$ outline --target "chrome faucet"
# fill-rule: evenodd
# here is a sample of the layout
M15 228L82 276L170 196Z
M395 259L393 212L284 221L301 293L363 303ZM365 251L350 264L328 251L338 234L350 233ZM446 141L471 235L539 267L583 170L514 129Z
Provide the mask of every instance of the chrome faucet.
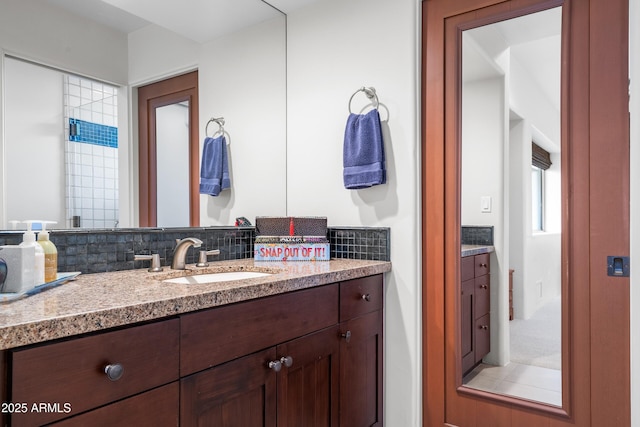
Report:
M190 237L177 241L177 245L174 252L171 269L184 270L185 266L186 253L189 247L192 246L197 248L201 246L203 242L199 239Z

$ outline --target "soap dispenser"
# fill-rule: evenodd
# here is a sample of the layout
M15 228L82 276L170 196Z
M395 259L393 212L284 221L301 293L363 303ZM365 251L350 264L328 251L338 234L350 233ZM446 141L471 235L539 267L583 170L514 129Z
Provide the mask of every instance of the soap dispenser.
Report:
M24 234L23 241L19 246L26 247L33 247L35 251L34 280L34 285L36 286L45 283L45 255L43 247L36 242L35 234L32 229L33 223L38 221L30 221L23 221L23 223L27 224L27 230Z
M54 224L57 222L49 221L42 221L42 231L39 232L37 241L44 251L44 278L46 283L54 281L57 279L57 248L49 239L49 233L46 229L46 224Z

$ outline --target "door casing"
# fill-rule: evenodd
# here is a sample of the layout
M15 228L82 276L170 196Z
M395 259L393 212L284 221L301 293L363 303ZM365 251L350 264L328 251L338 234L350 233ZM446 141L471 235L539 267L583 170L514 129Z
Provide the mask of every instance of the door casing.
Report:
M553 6L559 1L537 0L425 0L423 4L422 107L422 184L423 426L449 426L486 425L495 426L630 425L629 279L607 276L606 255L629 255L629 135L628 94L628 4L627 0L565 0L563 16L562 140L563 198L562 286L563 313L563 407L557 408L489 393L471 392L462 385L457 359L457 287L460 253L459 239L460 215L458 132L459 81L456 77L460 54L450 47L452 38L468 16L479 22Z
M139 226L144 227L153 227L157 225L157 184L156 125L155 112L156 108L185 101L189 102L189 210L190 226L199 226L199 129L198 86L198 72L194 71L189 73L146 85L138 88L138 128L139 164Z

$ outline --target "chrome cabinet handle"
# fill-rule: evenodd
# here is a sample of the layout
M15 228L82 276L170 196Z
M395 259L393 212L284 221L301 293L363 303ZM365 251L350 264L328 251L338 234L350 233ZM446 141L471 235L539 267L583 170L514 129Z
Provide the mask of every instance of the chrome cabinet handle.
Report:
M486 330L488 329L488 326L486 325L481 325L480 324L479 329Z
M478 265L480 266L478 267L485 268L487 267L487 264L485 263L482 263Z
M124 368L121 364L117 363L113 364L109 364L105 366L104 371L109 380L113 381L117 381L118 380L123 376L124 372Z
M275 360L277 361L270 361L268 364L268 368L273 370L274 372L278 372L280 371L282 367L282 362L279 360Z
M479 287L482 289L488 289L488 286L486 285L480 285Z
M341 334L341 337L344 338L347 343L349 343L351 338L351 331L349 330L345 333Z
M288 368L289 366L290 368L293 364L293 358L290 356L283 356L285 357L281 357L280 361L282 365L283 365Z
M275 372L280 372L283 366L288 368L292 366L293 364L293 358L290 356L284 356L279 359L280 360L275 360L268 362L268 368L273 370Z
M362 296L361 294L361 299L365 301L370 302L371 300L370 294L363 294Z

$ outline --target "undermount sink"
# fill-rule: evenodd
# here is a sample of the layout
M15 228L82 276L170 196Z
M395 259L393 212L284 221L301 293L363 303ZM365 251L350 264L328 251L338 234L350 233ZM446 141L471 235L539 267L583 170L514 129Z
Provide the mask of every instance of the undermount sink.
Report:
M237 280L248 279L267 276L271 275L272 273L245 271L239 271L235 272L221 272L187 276L164 280L166 281L164 282L182 284L203 284Z

